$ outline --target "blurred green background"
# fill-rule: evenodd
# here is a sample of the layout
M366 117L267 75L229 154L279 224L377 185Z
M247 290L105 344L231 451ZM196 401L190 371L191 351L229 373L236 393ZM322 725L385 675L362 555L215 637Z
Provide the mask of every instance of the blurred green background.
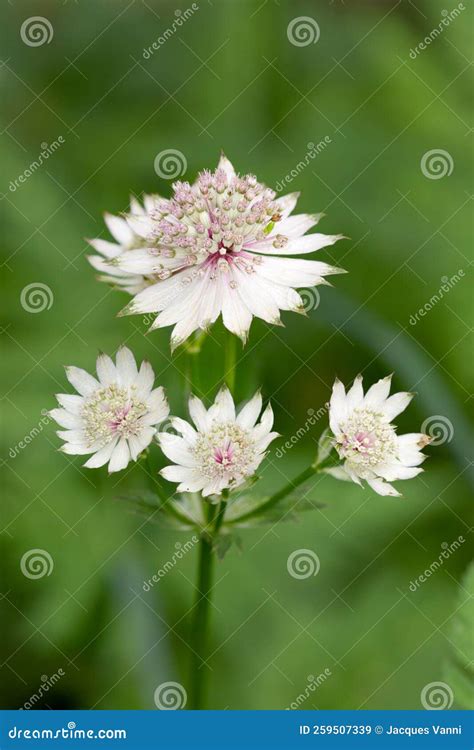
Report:
M442 432L420 478L398 485L405 497L393 500L329 478L318 479L314 493L326 506L287 523L244 531L242 553L233 548L218 566L212 618L213 654L209 662L209 708L283 709L304 694L301 708L419 708L422 688L443 679L454 693L455 705L467 706L472 652L467 583L461 581L471 556L469 500L469 414L472 374L469 334L472 317L467 239L472 231L470 142L472 10L468 5L420 54L409 55L452 8L441 2L260 2L205 0L148 60L143 53L189 6L153 1L38 1L4 4L2 11L2 182L4 303L2 456L6 492L2 507L2 707L19 708L36 693L45 677L65 672L36 706L55 708L154 708L153 693L158 684L173 680L187 685L189 612L194 596L195 549L147 594L141 587L188 538L130 514L116 497L148 482L139 464L109 479L105 470L85 471L80 462L57 452L60 442L41 411L55 406L54 394L68 389L62 365L76 364L92 371L98 350L111 353L127 342L139 360L149 357L176 413L183 415L184 353L169 354L169 329L145 336L147 325L139 318L115 318L128 297L95 281L84 237L107 237L101 214L126 210L130 193L159 192L168 196L172 185L154 172L154 157L165 148L179 149L186 157L188 180L204 167L214 168L222 148L238 168L275 187L306 156L309 142L327 144L292 181L287 191L302 190L299 210L326 212L320 231L349 237L319 256L350 271L333 279L334 288L320 287L320 304L305 318L284 314L285 328L272 329L255 322L237 375L237 397L246 399L260 383L274 405L277 429L288 439L328 399L335 374L347 383L361 370L369 382L395 370L394 386L419 393L409 410L399 418L400 431L418 431L427 417L436 417ZM323 417L280 459L272 451L260 482L265 491L279 487L307 464L326 421ZM222 354L218 328L202 354L203 385L212 397L221 376ZM322 565L318 576L299 581L287 575L287 557L300 547L316 551ZM48 551L55 565L49 577L26 579L19 566L24 552L37 548ZM31 16L47 17L55 33L48 43L31 47L20 39L21 24ZM298 46L288 41L287 26L299 15L316 19L321 34L317 43ZM33 283L47 284L52 294L50 308L31 314L21 304L22 289ZM431 149L447 151L453 170L441 179L426 178L419 163ZM410 585L460 534L465 541L424 584L412 591ZM49 143L65 141L16 191L9 187ZM331 672L317 690L308 690L309 676ZM409 320L437 294L441 298L414 324ZM461 278L440 296L442 283L461 271Z

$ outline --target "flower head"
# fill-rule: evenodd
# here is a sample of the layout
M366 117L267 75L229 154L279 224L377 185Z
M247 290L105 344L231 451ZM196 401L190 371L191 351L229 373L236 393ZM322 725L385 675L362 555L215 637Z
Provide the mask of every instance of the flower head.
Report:
M53 409L49 414L64 430L56 432L65 442L61 449L65 453L73 455L93 454L84 466L90 468L96 468L108 463L110 473L126 468L130 460L136 460L138 456L151 442L156 432L156 426L168 417L169 409L162 387L154 389L154 373L149 363L144 361L138 370L134 357L128 348L124 347L118 350L115 365L108 355L100 354L96 363L97 379L78 367L66 367L66 376L79 395L60 394L56 396L61 408Z
M429 436L419 433L411 433L398 436L391 420L406 409L414 394L402 392L389 396L391 381L391 376L383 378L369 388L365 395L362 386L362 376L358 375L347 394L342 383L338 380L334 383L329 409L330 427L334 436L335 447L340 457L344 462L342 467L326 470L339 478L350 479L359 484L364 480L380 495L400 496L390 482L396 480L409 479L424 471L419 466L426 457L420 452L430 441Z
M273 412L269 404L257 424L262 405L262 399L259 392L236 414L233 398L227 388L223 388L217 395L213 405L207 410L198 398L192 396L189 402L189 411L195 427L180 418L172 418L171 423L179 435L159 433L157 438L164 453L175 465L165 467L160 473L169 481L179 483L178 492L201 492L204 497L214 494L219 495L223 490L235 488L252 476L265 456L266 447L279 434L271 431L273 424Z
M302 214L290 217L298 198L296 193L277 198L275 192L257 181L253 175L238 176L227 158L222 156L216 171L202 171L194 184L174 182L171 199L149 198L143 212L135 209L127 216L127 237L122 224L113 226L123 234L118 252L99 239L92 243L108 260L93 260L94 265L103 271L106 266L123 287L136 296L121 314L157 313L152 329L174 325L171 341L173 348L182 343L197 329L206 330L221 315L226 328L245 341L254 316L267 322L281 325L280 310L291 310L304 313L304 303L296 289L327 283L324 277L343 271L324 262L283 257L306 254L335 243L342 235L304 234L318 223L321 215ZM123 280L126 275L145 285L140 289ZM127 249L124 241L132 243Z

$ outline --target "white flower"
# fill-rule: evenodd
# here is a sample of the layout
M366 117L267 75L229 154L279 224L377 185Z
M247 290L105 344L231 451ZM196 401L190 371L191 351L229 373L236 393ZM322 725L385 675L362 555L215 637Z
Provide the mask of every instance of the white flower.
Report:
M168 417L169 409L162 387L154 389L154 373L150 364L144 361L138 371L134 357L128 348L124 347L118 350L115 365L109 356L100 353L96 366L98 380L82 369L75 367L66 368L66 376L79 395L60 394L56 396L61 408L51 410L50 415L64 430L56 432L65 442L61 449L66 454L77 455L94 454L83 466L94 469L108 463L109 473L124 469L131 460L136 460L138 456L151 442L156 432L156 426Z
M362 376L358 375L354 381L353 385L346 394L344 386L339 380L335 381L329 407L329 415L330 427L335 439L335 447L340 457L344 461L343 466L325 470L340 479L350 479L360 485L363 478L378 494L396 496L400 495L389 482L414 477L424 470L418 467L426 457L420 452L430 441L429 436L421 433L411 433L398 436L391 420L406 409L414 394L405 392L396 393L390 396L391 376L385 377L370 387L364 396L362 384Z
M227 388L223 388L218 394L213 405L207 411L201 400L192 396L189 402L189 412L196 428L181 418L172 418L171 423L180 436L167 433L158 433L157 438L164 453L175 465L165 467L160 473L169 481L179 483L177 490L181 492L201 492L204 497L214 494L219 495L223 490L237 487L253 474L265 456L266 447L279 434L271 431L273 424L273 412L269 404L257 424L262 405L262 398L259 392L236 414L233 398Z
M89 244L101 255L88 256L88 260L95 269L101 272L98 280L107 282L121 290L125 291L132 295L136 294L157 281L157 277L152 274L147 276L120 269L111 262L124 253L140 249L146 244L140 235L135 233L124 218L106 213L103 218L109 230L116 242L111 242L100 238L88 240ZM143 216L154 209L160 196L144 195L144 207L132 196L130 203L130 216Z
M142 248L126 250L107 261L115 271L157 281L139 292L121 314L158 313L151 329L174 325L171 341L173 348L182 343L197 329L206 330L221 315L226 328L245 342L253 316L281 326L280 310L289 310L304 313L304 303L296 289L327 283L324 277L343 271L322 261L288 258L283 256L303 255L333 244L343 235L304 234L318 223L321 215L302 214L290 217L298 198L297 192L277 199L275 192L257 181L253 175L239 176L223 154L216 171L202 171L193 186L186 182L173 183L173 198L156 200L153 208L140 216L135 211L127 217L130 230L141 237Z

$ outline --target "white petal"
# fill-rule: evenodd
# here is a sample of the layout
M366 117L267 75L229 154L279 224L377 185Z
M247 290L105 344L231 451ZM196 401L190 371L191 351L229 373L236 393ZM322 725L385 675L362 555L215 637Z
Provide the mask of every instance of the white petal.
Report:
M170 421L172 426L176 431L180 433L190 446L193 446L197 438L198 433L194 429L188 422L182 419L177 417L173 417Z
M106 258L109 259L115 258L117 256L122 252L122 248L120 245L98 238L96 239L87 240L90 245L102 255Z
M105 222L110 232L113 236L120 244L125 245L133 241L134 235L127 223L123 218L106 213L104 217Z
M140 399L147 400L150 394L154 384L154 372L150 363L144 360L141 364L139 372L134 384L137 390L137 395Z
M238 425L244 429L248 429L253 428L260 413L262 406L262 397L260 392L257 392L250 401L248 401L239 413L236 420Z
M278 258L270 256L264 256L261 263L256 268L258 274L274 282L287 286L296 288L311 287L320 283L325 276L342 272L342 270L322 262L302 259L282 258Z
M111 456L108 469L109 473L116 472L126 468L130 460L130 451L126 439L121 438L114 449Z
M322 473L325 473L339 480L344 481L353 481L352 479L346 471L343 466L335 466L333 467L329 467L322 470Z
M209 427L209 422L206 410L201 400L194 396L191 396L189 400L189 412L192 419L197 428L201 432L206 432Z
M83 407L84 401L83 397L78 395L64 394L56 394L56 398L61 406L65 409L73 414L78 415Z
M276 248L272 245L275 239L271 234L268 239L263 240L251 243L244 243L243 247L257 253L272 255L276 256L285 255L300 255L314 252L324 247L330 246L345 236L341 235L327 235L318 233L292 239L285 245L281 248ZM291 221L291 218L286 221ZM298 217L291 217L296 219Z
M378 494L382 496L388 496L401 497L400 493L390 484L380 479L375 478L373 479L368 479L367 481L371 488Z
M188 444L185 439L178 436L167 433L158 433L157 438L161 449L167 458L177 464L188 467L195 467L195 458Z
M129 437L128 440L129 447L132 460L136 461L139 454L148 447L154 438L156 431L154 427L146 426L141 429L138 435Z
M85 455L91 453L92 449L89 444L85 443L66 443L61 446L59 450L64 453L70 455Z
M63 409L56 408L49 411L49 416L57 422L61 426L67 429L79 429L82 423L79 416Z
M423 468L416 468L403 466L401 463L392 462L391 464L379 465L372 467L375 474L390 482L400 479L409 479L414 477L423 472Z
M213 405L208 412L208 420L215 420L219 422L235 422L235 407L233 399L228 388L224 386L217 394Z
M118 379L121 385L126 386L132 385L135 381L138 375L137 366L133 354L127 347L123 346L118 351L116 357L116 366Z
M76 390L79 393L83 396L89 396L100 387L99 382L92 376L84 370L77 367L71 366L66 368L66 377Z
M290 215L294 209L300 196L300 192L295 192L281 197L275 200L275 203L277 207L277 211L282 215L282 219Z
M348 415L352 410L361 406L364 396L362 383L363 383L362 375L359 375L355 378L352 386L347 393L346 400L347 411Z
M301 237L319 222L323 215L324 214L299 214L282 220L276 223L272 233L274 235L281 234L291 238Z
M82 428L73 428L75 429L61 430L56 431L56 433L60 438L66 442L73 443L77 443L86 444L88 443L85 432Z
M247 274L235 267L233 270L234 279L238 286L238 293L243 303L253 316L258 317L271 324L280 324L280 315L279 308L275 301L273 296L270 291L271 285L264 279L255 274Z
M237 290L229 287L227 293L224 293L222 307L222 317L224 325L227 329L239 337L245 344L252 319L252 315L244 303Z
M370 387L365 395L363 403L364 407L371 408L378 408L387 398L390 392L392 375L389 375L378 381Z
M395 417L406 409L408 405L414 396L414 393L404 392L400 392L389 397L382 406L382 410L385 418L387 421L391 421Z
M117 372L114 364L111 358L105 354L100 354L97 359L96 368L98 378L103 385L107 385L117 382Z
M253 429L251 433L253 440L257 443L261 440L271 431L273 424L274 419L271 404L268 404L258 424Z
M224 171L226 175L228 184L235 177L236 173L234 168L232 164L226 156L222 152L217 168Z
M347 416L346 395L344 386L340 380L336 379L335 383L334 383L330 400L329 411L329 419L331 430L335 436L339 431L339 425Z
M110 458L118 439L117 436L107 445L102 448L91 456L91 457L83 466L87 468L98 468L102 466L109 461Z

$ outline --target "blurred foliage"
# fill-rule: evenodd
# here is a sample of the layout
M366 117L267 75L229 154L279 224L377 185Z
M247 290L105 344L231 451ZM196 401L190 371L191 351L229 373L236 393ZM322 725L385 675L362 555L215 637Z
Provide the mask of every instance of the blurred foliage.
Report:
M196 553L192 550L147 594L142 587L188 537L128 513L117 497L149 487L141 463L110 479L103 470L88 473L77 460L58 453L54 426L43 424L42 410L53 407L54 393L67 390L63 364L93 367L98 349L110 352L127 342L138 358L149 357L176 413L184 415L186 354L169 355L169 330L144 336L147 326L140 318L114 318L127 298L94 281L83 237L107 236L100 214L126 210L129 193L169 192L171 186L154 174L154 157L165 148L179 149L187 157L187 178L216 163L222 147L241 172L251 171L274 186L305 157L309 143L332 140L287 188L302 191L300 210L326 212L321 231L351 237L320 255L351 272L320 289L320 304L306 319L285 315L286 329L254 324L238 373L237 397L245 399L258 385L272 401L283 445L328 399L335 374L347 383L361 370L370 382L394 369L396 388L420 393L400 422L400 430L417 430L428 416L441 415L453 424L453 439L429 450L426 473L403 485L403 499L381 498L350 484L318 476L320 509L307 512L299 522L239 531L244 550L233 547L218 566L214 600L210 706L214 708L284 708L305 691L309 675L331 669L331 676L302 704L303 708L419 708L422 686L441 678L454 644L466 655L472 647L472 606L464 608L462 631L451 630L467 588L458 584L471 556L467 542L415 593L408 586L438 557L442 543L469 536L468 458L470 447L468 412L473 377L468 335L472 312L466 243L470 230L469 120L473 87L467 60L472 39L471 7L413 60L409 53L440 21L443 2L231 2L204 3L148 60L142 54L177 18L177 6L167 2L25 0L2 8L4 132L2 136L4 325L2 449L5 497L2 507L2 706L16 708L37 692L43 678L63 669L66 674L41 701L42 708L154 708L153 691L160 682L187 679L189 611L193 600ZM261 481L266 493L275 491L313 459L326 417L322 417L280 458L269 456ZM223 371L222 331L216 327L201 356L200 387L211 397ZM287 556L300 547L315 550L322 564L318 576L297 581L286 572ZM298 14L316 17L321 33L317 44L297 48L287 40L287 25ZM51 43L29 48L20 40L20 24L31 15L48 17L55 31ZM427 180L420 168L421 156L434 147L449 151L455 165L450 177ZM23 553L34 548L47 549L55 564L50 576L27 580L19 568ZM50 309L31 315L20 304L21 291L33 281L48 284L55 297ZM16 191L8 186L60 135L66 142ZM415 325L409 321L460 268L467 275Z

